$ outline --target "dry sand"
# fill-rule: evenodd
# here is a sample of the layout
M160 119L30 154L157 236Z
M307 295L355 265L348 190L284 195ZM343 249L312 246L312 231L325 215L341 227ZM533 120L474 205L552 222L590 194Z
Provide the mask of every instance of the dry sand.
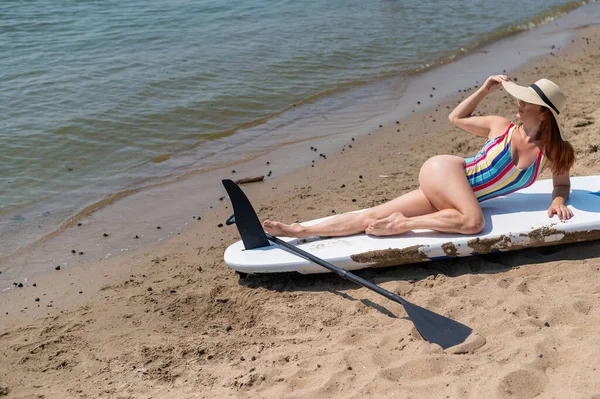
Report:
M159 244L116 259L35 276L24 287L0 296L0 394L12 398L53 398L340 397L454 397L587 398L600 396L600 242L591 242L391 268L363 271L358 273L420 305L469 325L477 333L464 345L446 351L421 339L400 306L332 275L276 275L240 279L221 261L225 247L239 239L234 226L217 228L232 212L225 202L186 233ZM247 186L247 192L261 217L286 221L305 220L375 205L416 188L418 168L426 158L439 153L473 155L484 142L449 125L446 115L462 96L462 92L436 109L416 112L412 118L375 130L371 135L351 143L352 147L288 176ZM600 174L600 28L593 27L581 33L569 47L540 58L509 75L525 85L545 76L561 84L570 102L563 118L579 157L572 175ZM490 95L477 110L514 118L515 102L503 91Z

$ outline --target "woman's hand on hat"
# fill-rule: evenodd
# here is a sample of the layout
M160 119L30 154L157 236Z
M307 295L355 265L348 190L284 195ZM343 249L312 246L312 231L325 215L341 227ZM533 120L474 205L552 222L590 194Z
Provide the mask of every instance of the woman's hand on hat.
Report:
M502 85L502 81L508 81L508 77L505 75L492 75L485 81L482 87L482 88L486 93L490 93L499 90Z
M554 203L549 207L548 212L548 216L551 218L556 214L560 220L566 220L570 219L573 215L572 211L563 203L554 204Z

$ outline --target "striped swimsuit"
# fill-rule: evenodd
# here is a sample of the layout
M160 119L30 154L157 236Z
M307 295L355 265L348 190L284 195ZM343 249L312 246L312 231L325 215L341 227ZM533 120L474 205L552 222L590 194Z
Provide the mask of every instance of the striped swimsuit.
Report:
M465 173L476 197L479 202L511 193L529 186L537 179L544 167L546 159L541 150L532 165L524 169L520 169L514 165L511 154L511 141L515 126L512 122L503 135L487 141L484 147L477 155L465 159Z

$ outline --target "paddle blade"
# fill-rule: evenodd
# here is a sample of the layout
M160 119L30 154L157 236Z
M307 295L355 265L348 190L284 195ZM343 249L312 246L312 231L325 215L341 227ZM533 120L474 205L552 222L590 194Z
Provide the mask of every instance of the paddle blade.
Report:
M458 322L413 304L403 299L403 305L409 317L423 338L429 342L440 345L444 349L463 343L472 332L472 329Z
M245 248L248 250L256 248L265 247L270 245L258 217L246 195L236 183L226 178L222 182L231 200L234 211L235 223L239 232Z

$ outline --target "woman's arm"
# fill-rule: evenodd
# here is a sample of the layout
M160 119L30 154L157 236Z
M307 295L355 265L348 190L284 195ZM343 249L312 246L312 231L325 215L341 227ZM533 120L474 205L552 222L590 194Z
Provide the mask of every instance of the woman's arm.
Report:
M500 89L502 80L509 80L505 75L496 75L489 77L483 85L479 89L464 100L450 113L448 117L451 123L460 128L472 134L484 137L494 138L504 133L511 121L499 116L471 116L476 107L487 94Z
M553 184L554 188L552 194L552 202L548 210L548 216L551 217L556 214L560 220L567 220L574 216L572 212L565 204L569 196L570 190L570 177L568 171L560 175L553 175Z

